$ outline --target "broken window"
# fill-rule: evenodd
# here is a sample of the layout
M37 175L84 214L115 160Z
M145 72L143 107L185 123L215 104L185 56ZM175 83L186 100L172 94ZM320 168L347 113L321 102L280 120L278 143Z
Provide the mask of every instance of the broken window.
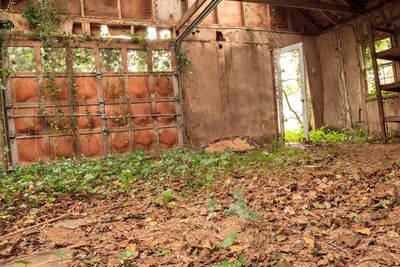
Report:
M41 50L42 62L43 71L46 72L66 72L66 52L65 48L43 48L42 46Z
M154 50L153 49L152 54L153 72L163 72L172 71L171 60L171 52L168 50Z
M34 48L32 47L8 47L8 54L12 71L15 72L36 72L36 68L34 52Z
M95 72L95 63L94 50L89 48L72 48L73 66L73 71L76 72Z
M101 63L101 67L103 72L120 72L123 70L122 65L121 53L121 49L101 49L100 52Z
M146 72L148 71L147 62L147 51L143 50L128 50L127 53L128 67L128 71L131 72Z
M157 39L157 32L156 28L152 27L148 27L147 30L147 37L149 40L153 40Z
M363 47L364 69L364 73L366 81L366 87L367 93L371 95L375 95L376 91L374 80L374 73L372 65L372 59L369 45L364 45ZM393 62L388 60L377 59L379 74L380 84L386 84L393 83L395 79L394 74L394 69ZM388 37L380 40L375 41L375 48L376 52L380 52L392 48L390 37ZM383 94L392 94L394 93L384 91Z
M161 30L160 33L160 35L161 39L166 40L170 40L171 38L171 31L166 29L165 30Z

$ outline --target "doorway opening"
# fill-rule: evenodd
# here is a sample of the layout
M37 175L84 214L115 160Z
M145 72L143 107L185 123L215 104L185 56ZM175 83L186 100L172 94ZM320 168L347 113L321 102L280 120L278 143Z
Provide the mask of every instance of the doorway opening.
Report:
M305 78L305 72L303 54L302 43L298 43L278 50L276 52L276 63L278 116L278 124L280 136L284 139L286 135L289 135L303 130L303 137L307 140L309 140L309 125L307 103L307 96Z

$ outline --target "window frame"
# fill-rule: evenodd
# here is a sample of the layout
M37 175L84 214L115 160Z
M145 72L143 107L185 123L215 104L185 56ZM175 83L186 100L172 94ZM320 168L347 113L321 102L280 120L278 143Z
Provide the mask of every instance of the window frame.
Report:
M372 57L371 58L371 65L368 69L367 64L367 47L369 47L369 42L365 40L360 43L360 47L361 67L362 71L361 72L363 82L362 83L363 89L366 95L366 101L371 101L377 99L376 92L369 92L368 83L368 73L370 70L373 74ZM378 71L381 72L382 70L382 75L385 76L384 69L391 65L393 74L393 80L394 82L398 80L397 69L397 64L393 61L389 61L378 66ZM389 38L391 47L393 47L393 39L391 35L382 35L378 38L374 40L374 44L378 41L383 40ZM398 92L387 92L381 96L386 99L391 98L398 97ZM387 84L389 83L382 83L381 74L380 79L381 85ZM388 79L387 77L383 77L384 80ZM384 51L386 50L381 50Z

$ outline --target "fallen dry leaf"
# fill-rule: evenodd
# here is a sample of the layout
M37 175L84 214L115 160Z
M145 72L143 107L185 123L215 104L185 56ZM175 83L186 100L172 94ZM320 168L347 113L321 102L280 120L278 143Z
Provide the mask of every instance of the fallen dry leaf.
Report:
M357 225L353 226L352 228L355 232L370 236L371 234L371 232L369 228L364 227Z
M309 247L314 248L315 244L315 242L313 238L313 237L306 235L304 236L303 237L305 242Z
M238 245L233 245L235 246L230 246L229 248L231 252L239 252L243 250L244 249L243 247Z

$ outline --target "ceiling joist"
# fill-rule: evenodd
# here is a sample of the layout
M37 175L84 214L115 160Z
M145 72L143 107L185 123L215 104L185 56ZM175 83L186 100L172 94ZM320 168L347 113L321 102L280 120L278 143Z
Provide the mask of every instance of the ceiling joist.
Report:
M319 31L319 28L313 23L302 13L297 9L289 9L289 11L295 18L299 19L304 22L305 25L315 33Z
M320 11L321 15L324 17L335 26L339 25L340 23L339 19L337 18L332 14L328 12L324 11Z
M192 5L183 15L176 25L176 31L179 31L185 23L189 21L192 16L209 0L196 0Z
M341 5L331 4L319 2L312 1L296 0L228 0L233 1L253 3L268 4L277 6L288 7L303 9L307 9L327 11L341 13L353 14L357 14L360 12L352 7Z

